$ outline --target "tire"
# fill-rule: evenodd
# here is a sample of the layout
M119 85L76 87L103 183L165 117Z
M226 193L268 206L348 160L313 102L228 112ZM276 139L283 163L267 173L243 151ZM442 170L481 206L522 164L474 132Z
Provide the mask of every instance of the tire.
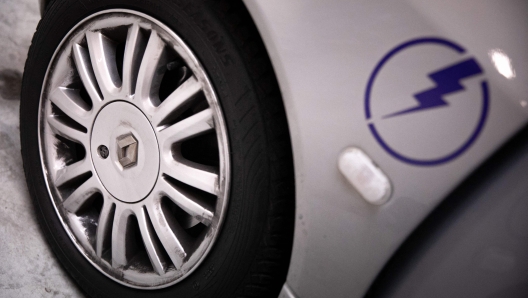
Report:
M243 4L238 1L197 1L66 0L51 2L38 26L29 51L23 78L20 111L22 153L28 189L33 199L42 230L57 258L89 297L277 297L286 277L291 253L294 217L294 186L292 154L286 118L276 79L262 42ZM139 104L141 74L148 73L140 64L126 68L127 58L119 48L118 34L130 35L131 25L124 30L90 27L105 20L125 20L129 15L139 20L137 32L149 37L142 43L138 41L131 57L145 57L154 31L162 41L175 60L160 58L146 90L159 89L155 96L145 93L155 109L191 78L199 80L201 88L190 103L176 108L156 124L146 108ZM83 30L93 30L112 40L116 55L116 65L122 90L129 85L132 93L114 93L112 100L95 66L82 68L80 62L95 53ZM164 158L189 161L190 166L201 164L214 168L215 188L202 187L188 176L172 178L172 168L163 165ZM104 135L129 108L132 121L145 117L150 123L157 145L132 122L130 134L118 136L117 142L99 146L99 135L114 139L115 133ZM209 111L206 133L190 132L175 145L161 137L162 130ZM168 195L158 195L156 201L163 218L156 217L148 202L162 180L188 198L201 198L191 208ZM56 99L55 88L92 114L90 122L83 123ZM99 166L106 158L119 160L118 171L157 174L126 181ZM91 170L60 182L64 169L88 159ZM173 34L189 51L189 57L181 56L169 37ZM75 197L75 192L89 181L99 181L93 191ZM186 254L176 256L170 243L179 243ZM195 212L198 204L211 214L208 219ZM178 242L171 242L159 230L173 232ZM86 142L74 139L79 132L86 133ZM119 206L137 206L126 214ZM86 84L91 80L98 86L90 91ZM173 67L178 67L177 75L169 77ZM136 79L128 79L124 73L136 74ZM83 69L91 73L91 78L82 76ZM151 179L155 179L154 186L144 187ZM110 75L118 76L109 65ZM151 154L150 148L157 148L159 152ZM121 143L125 136L131 142ZM102 101L96 102L97 93Z

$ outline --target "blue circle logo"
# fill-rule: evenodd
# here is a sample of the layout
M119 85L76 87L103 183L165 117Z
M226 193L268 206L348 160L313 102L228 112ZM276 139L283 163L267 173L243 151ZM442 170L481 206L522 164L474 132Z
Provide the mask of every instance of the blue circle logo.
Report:
M387 53L376 66L370 76L365 93L365 116L371 133L384 150L396 159L409 164L423 166L431 166L446 163L458 157L472 145L483 129L489 109L489 94L487 82L483 77L484 72L474 57L468 56L464 48L448 40L437 38L419 38L399 45Z

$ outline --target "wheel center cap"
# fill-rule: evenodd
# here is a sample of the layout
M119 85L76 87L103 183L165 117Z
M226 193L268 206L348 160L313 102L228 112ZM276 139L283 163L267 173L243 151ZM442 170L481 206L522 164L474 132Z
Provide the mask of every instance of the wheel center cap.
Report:
M155 133L150 123L143 113L133 105L125 102L118 101L110 104L103 108L95 120L92 132L90 148L90 152L97 175L107 190L115 197L123 202L132 203L144 199L150 192L157 181L159 170L159 148Z

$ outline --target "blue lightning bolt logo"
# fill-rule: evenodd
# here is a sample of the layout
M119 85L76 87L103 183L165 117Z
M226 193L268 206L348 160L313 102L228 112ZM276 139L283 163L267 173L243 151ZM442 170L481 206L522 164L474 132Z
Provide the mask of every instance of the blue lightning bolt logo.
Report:
M460 91L465 89L460 83L461 80L475 75L481 74L483 71L475 60L472 58L429 74L429 77L436 83L436 87L423 91L414 95L419 104L415 107L407 109L384 116L383 118L387 118L410 113L449 105L443 98L443 96L454 92Z

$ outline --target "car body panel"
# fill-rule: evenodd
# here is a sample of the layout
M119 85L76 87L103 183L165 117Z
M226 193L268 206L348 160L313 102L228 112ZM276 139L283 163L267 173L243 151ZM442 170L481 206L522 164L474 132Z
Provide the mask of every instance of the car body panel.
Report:
M369 289L366 297L525 297L528 290L528 229L528 183L528 125L516 135L449 195L420 225L397 251Z
M291 134L296 176L296 222L293 252L287 280L288 289L281 294L301 297L361 297L388 260L409 235L438 204L476 168L523 126L528 120L527 96L528 48L528 2L516 0L500 1L390 1L244 0L258 28L272 61L283 97ZM458 57L442 52L433 55L428 50L415 66L409 57L383 70L388 83L375 86L379 95L410 92L409 86L399 86L398 75L404 77L403 82L416 82L415 92L436 86L426 74L463 59L474 57L482 69L484 75L462 81L468 92L447 96L448 106L432 110L416 121L418 125L428 117L443 124L434 133L444 133L446 142L465 139L476 118L465 119L459 111L471 111L471 106L456 105L478 94L475 83L485 79L489 88L489 109L482 130L468 148L454 159L435 165L419 165L403 162L387 152L372 134L365 113L365 91L374 69L391 50L406 42L425 38L437 38L454 42L465 49L465 56ZM362 148L390 178L394 190L390 199L385 205L375 206L365 201L337 169L338 157L343 150L351 146ZM508 56L516 76L507 78L499 72L490 55L496 50ZM385 131L397 142L406 136L408 126L396 124ZM415 143L401 143L398 148L408 152L418 152L420 147ZM391 101L381 101L377 108L390 110ZM413 94L409 94L409 104L413 104ZM427 55L432 55L431 63L427 62Z

